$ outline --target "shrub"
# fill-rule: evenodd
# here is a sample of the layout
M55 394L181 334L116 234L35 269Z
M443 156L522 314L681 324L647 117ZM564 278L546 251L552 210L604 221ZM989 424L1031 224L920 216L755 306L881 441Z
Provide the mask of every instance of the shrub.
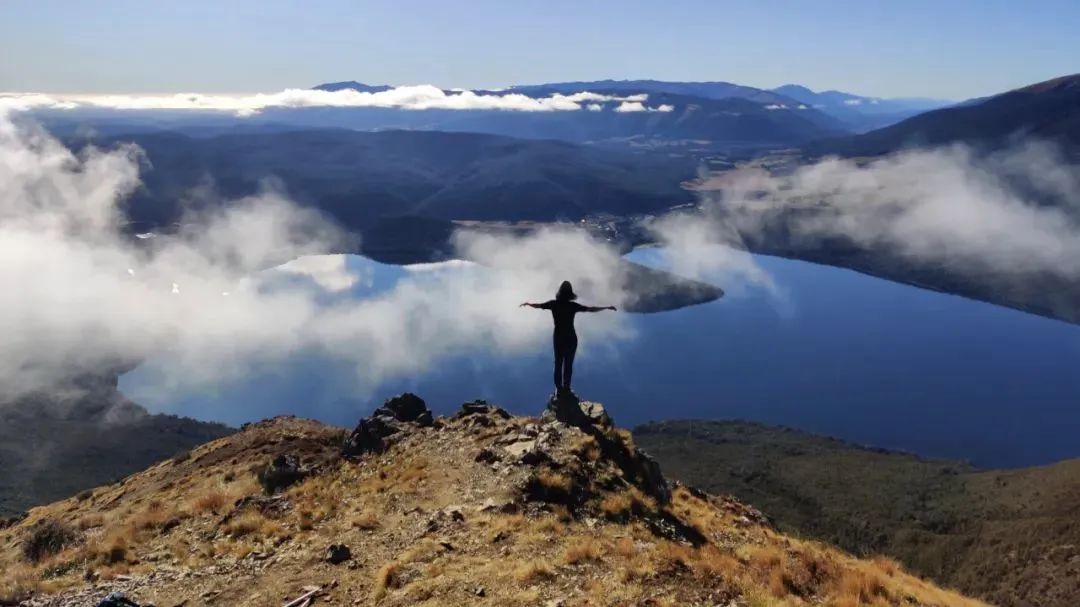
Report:
M306 471L302 470L296 456L280 455L269 464L257 471L257 479L266 495L273 495L301 481L308 475Z
M52 519L43 519L30 528L23 538L22 547L23 556L27 560L35 563L80 542L82 537L79 532L60 521Z
M229 500L229 496L222 492L217 490L211 490L192 500L191 505L191 510L196 513L200 513L209 511L216 514Z
M229 522L225 527L225 532L231 537L235 539L251 534L262 531L269 521L260 513L255 511L248 511Z

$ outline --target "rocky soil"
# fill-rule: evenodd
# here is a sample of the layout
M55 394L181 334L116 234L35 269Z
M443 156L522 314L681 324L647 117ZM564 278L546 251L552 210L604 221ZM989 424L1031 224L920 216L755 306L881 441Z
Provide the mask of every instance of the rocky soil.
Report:
M484 402L467 403L452 417L434 418L420 398L406 394L390 400L350 432L290 416L264 421L92 492L31 511L28 517L0 530L0 604L59 607L92 605L111 592L122 592L136 604L172 607L203 605L563 605L697 605L743 607L790 605L883 605L967 606L980 604L912 577L887 559L860 560L820 544L783 536L760 512L729 497L714 496L665 480L658 466L594 403L556 400L541 417L517 417Z

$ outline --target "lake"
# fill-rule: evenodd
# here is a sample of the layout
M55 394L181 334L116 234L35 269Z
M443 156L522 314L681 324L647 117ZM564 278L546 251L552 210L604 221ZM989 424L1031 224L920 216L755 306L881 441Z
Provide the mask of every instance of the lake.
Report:
M1048 463L1080 454L1080 327L992 305L886 281L843 269L758 255L755 262L771 276L780 294L753 287L735 289L719 301L670 312L626 316L635 338L614 343L589 343L590 316L578 317L582 345L575 368L574 389L581 397L602 402L621 426L661 419L744 419L788 426L875 446L972 461L981 466L1015 466ZM464 401L482 398L518 413L539 413L551 391L551 348L546 342L533 353L504 357L456 356L419 375L358 391L351 370L336 362L311 357L292 361L287 367L206 393L167 396L155 390L152 378L138 368L121 379L123 392L147 408L236 424L276 414L298 414L349 427L389 395L408 390L421 395L437 413L450 413ZM351 256L347 265L370 278L351 295L359 298L380 291L411 275L411 270ZM628 256L644 265L663 266L661 251L641 248ZM427 271L462 272L459 263Z

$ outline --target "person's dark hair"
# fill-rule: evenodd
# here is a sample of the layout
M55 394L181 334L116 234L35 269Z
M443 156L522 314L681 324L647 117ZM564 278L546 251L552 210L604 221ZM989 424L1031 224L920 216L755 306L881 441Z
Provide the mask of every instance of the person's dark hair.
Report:
M575 300L577 296L573 291L572 284L568 281L564 281L560 286L556 295L556 300L565 301Z

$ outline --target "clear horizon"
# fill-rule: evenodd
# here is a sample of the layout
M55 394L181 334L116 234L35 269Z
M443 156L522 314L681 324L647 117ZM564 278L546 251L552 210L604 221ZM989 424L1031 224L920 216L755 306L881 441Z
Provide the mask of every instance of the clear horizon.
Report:
M511 5L485 0L450 6L431 0L356 3L334 0L312 7L288 0L219 2L196 1L180 5L121 0L104 5L66 1L44 3L14 0L0 4L0 54L21 59L0 64L0 91L64 94L234 93L271 92L351 79L372 84L431 84L445 88L497 88L517 84L596 79L653 79L675 81L724 81L762 88L798 83L817 91L832 89L878 97L929 97L958 100L991 94L1079 71L1080 39L1070 30L1080 19L1080 4L1058 0L1024 4L966 0L942 4L918 0L895 6L839 0L821 5L790 4L780 11L760 3L683 0L659 9L643 0L587 3L521 1Z

